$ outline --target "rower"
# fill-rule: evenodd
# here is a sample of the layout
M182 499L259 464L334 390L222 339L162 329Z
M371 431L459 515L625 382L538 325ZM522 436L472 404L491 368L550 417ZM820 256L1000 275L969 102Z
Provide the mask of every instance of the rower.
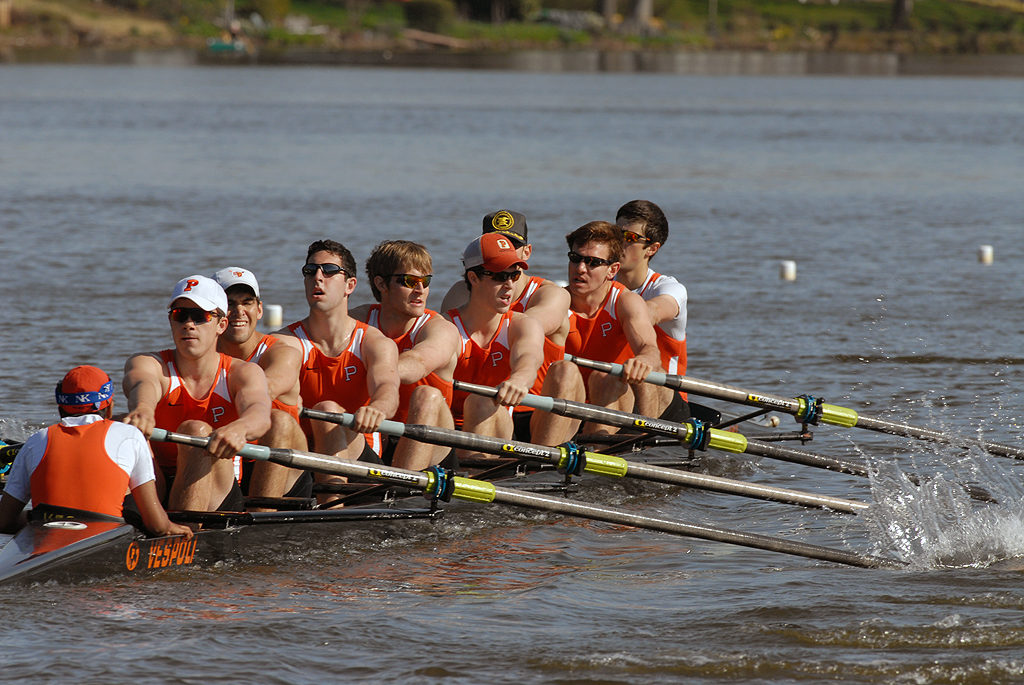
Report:
M366 262L365 269L376 304L366 304L353 309L351 316L378 329L396 343L399 351L398 372L400 381L399 404L394 418L398 421L451 429L454 425L451 411L453 374L460 347L459 334L454 325L435 312L426 308L432 277L432 258L425 246L409 241L383 241L377 245ZM440 463L449 453L450 449L404 438L396 440L389 436L382 458L385 463L401 468L418 471Z
M228 304L227 316L228 327L218 339L217 350L235 358L258 364L264 370L271 398L271 428L257 442L261 445L306 451L309 445L299 423L299 373L302 363L301 354L292 347L277 344L280 340L272 334L258 334L257 323L263 318L263 308L258 281L252 271L239 267L227 267L216 272L212 278L225 290ZM306 472L265 461L247 462L243 463L243 489L251 497L279 498L283 496L307 497L311 495L312 477Z
M207 276L193 275L180 280L175 286L170 299L168 316L174 345L173 349L133 355L126 363L123 389L128 399L129 413L123 421L139 428L148 437L156 426L191 435L212 437L206 449L161 443L154 449L160 472L169 483L168 505L173 509L209 511L214 509L239 511L244 508L235 457L247 442L261 437L270 427L270 399L265 374L259 366L217 351L217 341L227 328L227 298L221 286Z
M496 386L497 394L492 398L455 391L452 407L456 425L469 432L507 439L513 435L514 428L511 411L533 387L542 360L543 328L537 320L525 314L512 311L514 285L529 267L519 255L509 238L498 232L491 232L474 239L463 252L464 278L469 294L468 302L448 311L445 316L457 326L461 339L461 348L454 374L454 379ZM459 459L475 453L459 452Z
M566 343L566 353L602 361L621 363L624 369L621 377L586 369L579 371L586 382L588 403L623 411L634 411L635 389L652 370L661 369L655 331L644 299L614 279L621 265L623 246L622 232L617 225L595 220L580 227L565 237L569 247L568 288L571 298L572 324ZM610 432L609 427L588 424L583 432Z
M24 443L14 461L0 503L0 532L14 533L25 524L24 505L32 500L32 517L122 519L126 492L130 491L147 532L156 535L193 535L190 528L170 521L157 496L152 454L144 436L137 428L111 420L114 402L112 382L106 373L94 366L79 366L70 370L56 386L56 401L61 418L59 423L36 432Z
M330 454L349 461L378 461L382 447L378 427L382 421L393 416L398 406L399 395L398 352L396 345L380 331L349 315L349 299L357 284L355 261L350 251L342 244L332 240L317 240L309 246L302 270L309 315L279 332L281 341L302 353L303 363L299 378L302 405L319 411L353 413L356 420L351 428L315 421L310 422L307 434L316 452ZM346 478L317 474L316 481L325 484L344 484ZM337 499L336 495L318 495L322 504Z
M647 200L633 200L620 207L616 215L616 223L620 227L624 243L620 269L614 279L642 297L645 301L654 326L663 369L670 374L685 375L687 363L686 341L687 303L687 290L676 278L655 272L648 264L667 241L669 231L667 219L658 205ZM666 387L646 383L634 387L636 398L635 412L648 416L661 416L677 421L690 417L685 394Z
M538 320L544 330L543 360L536 379L531 389L531 393L582 402L586 394L580 375L573 364L564 360L565 340L569 330L569 295L565 289L554 282L539 276L527 276L514 281L512 311L523 312ZM567 440L576 432L579 421L545 412L536 412L520 405L515 408L513 415L516 439L548 445L557 445ZM497 233L511 240L520 259L528 265L533 246L528 242L528 228L526 217L518 212L503 209L487 214L482 221L482 234ZM469 296L464 279L451 286L442 304L442 311L448 311L465 303Z

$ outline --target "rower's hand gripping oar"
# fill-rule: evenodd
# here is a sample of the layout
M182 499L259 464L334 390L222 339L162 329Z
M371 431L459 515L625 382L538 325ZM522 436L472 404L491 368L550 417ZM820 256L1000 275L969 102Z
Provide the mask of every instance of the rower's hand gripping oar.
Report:
M863 415L852 409L825 403L820 399L807 395L796 398L788 398L767 393L761 393L691 377L652 371L644 380L649 383L672 388L694 394L746 405L770 409L792 414L798 422L814 425L820 422L845 427L854 427L921 440L963 446L977 445L993 454L1024 460L1024 448L1011 446L953 435ZM623 365L586 359L568 354L564 357L580 366L616 375L621 375Z
M682 536L704 539L866 568L899 568L905 565L895 560L762 535L739 532L712 526L659 518L553 496L498 487L492 483L452 475L449 471L436 467L420 472L355 462L340 461L332 457L294 450L247 444L238 454L244 457L277 463L291 467L350 477L363 478L422 490L433 497L448 501L453 498L482 503L494 502L542 510L643 529L655 530ZM149 439L204 447L209 441L208 437L191 436L155 429ZM379 431L400 437L405 434L407 425L385 420ZM350 427L355 420L351 414L337 414L338 423Z
M510 440L424 425L384 422L403 426L401 435L422 442L549 463L557 467L561 472L576 475L586 473L619 478L625 477L710 490L736 495L805 506L825 508L847 513L858 513L867 510L870 505L863 502L775 487L629 461L617 456L586 451L571 443L556 447ZM341 424L344 414L304 409L301 415L314 419ZM496 388L488 388L493 394Z

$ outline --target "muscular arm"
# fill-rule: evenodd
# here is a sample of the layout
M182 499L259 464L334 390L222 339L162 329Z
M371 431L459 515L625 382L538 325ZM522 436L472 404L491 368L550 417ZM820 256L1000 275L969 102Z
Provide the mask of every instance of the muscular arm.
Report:
M281 398L289 404L294 404L294 398L287 396L296 390L302 363L302 353L297 349L285 344L276 344L266 350L260 359L259 364L264 371L270 397L274 399Z
M122 387L127 399L128 413L122 422L135 426L148 438L155 426L155 412L157 404L164 393L164 371L162 361L152 354L147 353L134 355L126 362Z
M680 311L679 301L675 297L666 294L658 296L646 301L646 305L651 317L652 324L656 326L661 323L675 319L678 315Z
M234 360L228 372L228 387L239 418L213 431L207 451L219 458L232 458L243 448L247 441L259 438L270 428L270 398L265 374L257 364Z
M568 291L552 283L545 283L535 293L530 300L530 304L526 309L526 313L535 319L541 324L544 334L549 337L558 332L567 319L567 314L570 304L571 297Z
M368 328L364 336L363 346L364 360L367 370L367 382L370 399L369 403L353 412L356 421L351 430L362 433L374 432L379 426L381 421L394 415L398 407L399 397L398 351L395 343L374 328Z
M517 405L533 386L543 359L543 343L544 333L540 323L531 317L524 315L515 315L510 323L509 328L510 358L510 375L508 379L497 386L498 392L496 399L499 403L508 406Z
M418 341L412 348L400 353L398 361L398 372L401 384L416 383L431 373L437 372L449 367L460 346L459 333L453 324L439 316L435 316L420 329Z
M618 299L617 308L617 315L634 355L623 364L624 369L623 380L632 384L640 383L652 370L660 368L660 353L658 349L656 336L646 304L640 296L631 292L623 292Z

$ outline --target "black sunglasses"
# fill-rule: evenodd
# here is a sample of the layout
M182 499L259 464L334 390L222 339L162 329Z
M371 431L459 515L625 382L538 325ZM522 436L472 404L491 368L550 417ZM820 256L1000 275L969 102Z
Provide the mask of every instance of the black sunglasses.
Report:
M198 325L209 322L218 316L216 312L212 312L199 308L191 308L177 307L169 310L168 314L170 319L178 323L184 323L191 321Z
M410 289L414 289L417 284L422 284L423 288L428 288L432 279L433 274L420 276L409 274L391 274L386 278L393 278L397 279L398 283Z
M348 277L348 273L342 266L332 263L307 263L301 267L302 274L306 277L314 277L318 270L322 270L325 278L334 276L340 273L344 273Z
M490 277L494 282L503 283L508 281L515 282L519 279L523 272L519 270L504 271L498 272L494 272L486 270L479 270L475 273L482 277Z
M581 255L574 251L570 250L567 255L570 262L574 264L584 263L590 270L601 266L606 266L615 263L613 260L589 256Z

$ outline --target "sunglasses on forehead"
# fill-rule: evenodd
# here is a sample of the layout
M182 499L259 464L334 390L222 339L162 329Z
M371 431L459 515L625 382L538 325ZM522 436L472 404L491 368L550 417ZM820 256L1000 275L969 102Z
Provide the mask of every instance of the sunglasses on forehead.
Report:
M185 323L189 321L199 325L210 321L217 317L217 313L204 310L200 308L191 308L177 307L169 310L168 314L170 319L178 323Z
M584 263L590 270L601 266L606 266L615 263L613 260L589 256L581 255L574 251L569 251L567 255L570 262L574 264Z
M510 281L515 283L519 279L523 272L519 270L514 270L495 272L480 269L475 272L481 277L489 277L495 282L502 283Z
M413 290L417 284L422 284L422 288L428 288L432 279L432 274L422 276L418 276L410 274L392 274L387 277L388 279L394 278L400 285Z
M623 241L628 244L639 243L646 245L650 244L652 240L642 235L632 231L621 229Z
M348 273L344 268L337 264L331 263L307 263L301 267L302 274L306 277L314 277L319 269L321 270L326 278L334 276L340 273L344 273L348 277Z

